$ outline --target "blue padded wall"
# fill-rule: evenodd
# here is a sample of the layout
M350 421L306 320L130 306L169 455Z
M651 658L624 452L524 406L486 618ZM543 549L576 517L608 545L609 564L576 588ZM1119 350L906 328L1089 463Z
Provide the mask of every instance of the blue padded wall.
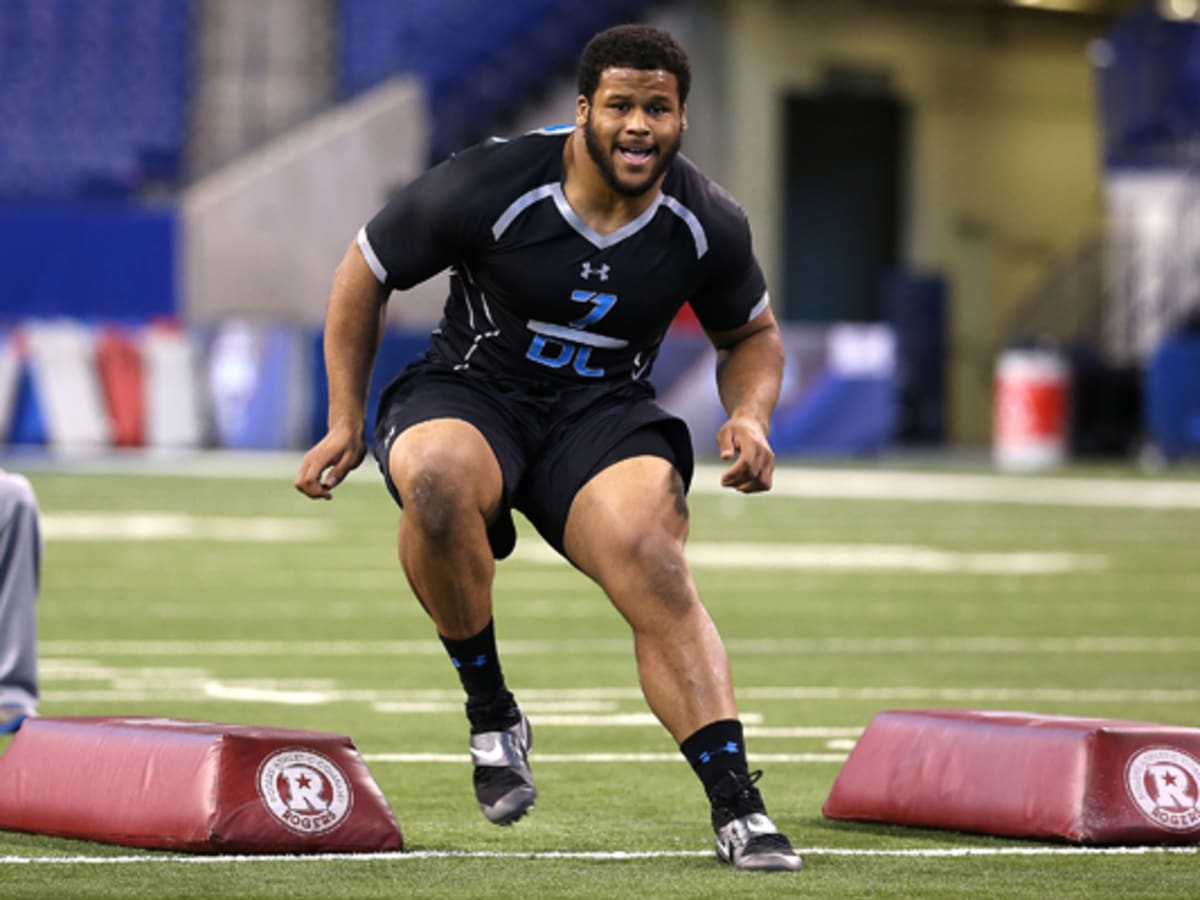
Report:
M0 290L0 320L65 316L93 319L143 320L176 312L175 255L177 217L174 208L146 209L127 207L0 207L0 270L6 274Z

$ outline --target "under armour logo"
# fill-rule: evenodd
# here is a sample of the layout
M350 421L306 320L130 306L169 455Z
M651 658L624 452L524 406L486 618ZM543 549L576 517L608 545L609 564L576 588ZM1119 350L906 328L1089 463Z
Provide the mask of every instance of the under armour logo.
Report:
M739 743L732 741L728 741L725 745L705 751L701 752L698 757L701 762L707 764L718 754L723 753L735 755L739 752Z
M609 280L610 266L607 264L603 264L594 270L590 262L584 262L581 268L580 277L585 280L589 279L592 274L596 274L602 282Z

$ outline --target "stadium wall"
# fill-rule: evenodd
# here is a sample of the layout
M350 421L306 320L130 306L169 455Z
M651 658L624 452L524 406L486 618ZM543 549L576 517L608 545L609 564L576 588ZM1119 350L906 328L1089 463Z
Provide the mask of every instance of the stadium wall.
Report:
M316 325L322 321L333 272L360 227L385 201L389 193L425 169L428 126L420 84L404 77L389 82L325 114L206 177L184 191L179 202L181 225L181 312L188 323L214 323L232 316ZM431 308L439 309L446 290L443 277L405 294L403 301L390 304L395 322L428 320Z
M910 108L911 119L903 257L909 268L945 274L950 288L949 320L950 438L957 444L987 443L993 362L1007 317L1053 261L1101 226L1103 208L1101 147L1088 45L1106 27L1099 19L1041 11L932 4L842 4L745 0L736 3L702 0L694 5L699 48L704 48L695 76L696 90L722 94L716 176L745 204L756 231L756 242L768 279L782 295L784 219L783 103L790 92L817 94L833 90L837 74L861 75L866 83L882 84ZM721 30L705 26L705 20L723 21ZM693 139L705 124L698 118Z
M229 318L217 323L179 328L158 324L141 327L81 323L77 320L31 321L0 337L0 444L88 453L119 447L184 450L212 447L241 450L300 450L322 437L328 413L321 330L307 325ZM836 325L828 327L785 326L786 377L773 423L772 444L779 455L847 456L879 453L892 445L897 421L896 354L891 330L877 325ZM701 331L681 324L671 331L663 345L652 378L664 406L689 423L699 458L715 456L715 433L725 419L715 384L715 351ZM429 329L387 329L370 383L367 430L373 427L375 406L384 387L407 363L421 357L429 343Z

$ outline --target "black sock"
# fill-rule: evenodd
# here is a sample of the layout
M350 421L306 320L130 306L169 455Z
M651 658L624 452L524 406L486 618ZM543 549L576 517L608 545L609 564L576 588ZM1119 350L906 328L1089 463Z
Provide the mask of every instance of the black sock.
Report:
M748 766L746 758L742 723L735 719L726 719L713 722L703 727L682 742L679 748L701 781L707 794L711 797L713 787L730 772L748 773Z
M472 733L501 730L516 724L520 719L519 711L511 693L507 690L496 649L493 625L491 621L479 634L464 640L453 640L439 635L459 676L467 695L466 710Z

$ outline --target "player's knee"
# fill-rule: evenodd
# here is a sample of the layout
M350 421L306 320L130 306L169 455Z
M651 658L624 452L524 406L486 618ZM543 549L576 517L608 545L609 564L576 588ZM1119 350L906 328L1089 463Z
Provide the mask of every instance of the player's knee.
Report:
M454 460L432 454L425 454L417 458L408 460L401 475L393 478L401 497L405 516L411 527L419 528L429 541L440 542L452 540L469 516L478 514L473 499L473 490L463 468L459 467Z
M645 585L648 593L670 607L683 611L692 603L695 598L682 540L670 531L660 526L646 529L626 532L620 539L622 543L620 556L630 571L638 573L639 581Z

